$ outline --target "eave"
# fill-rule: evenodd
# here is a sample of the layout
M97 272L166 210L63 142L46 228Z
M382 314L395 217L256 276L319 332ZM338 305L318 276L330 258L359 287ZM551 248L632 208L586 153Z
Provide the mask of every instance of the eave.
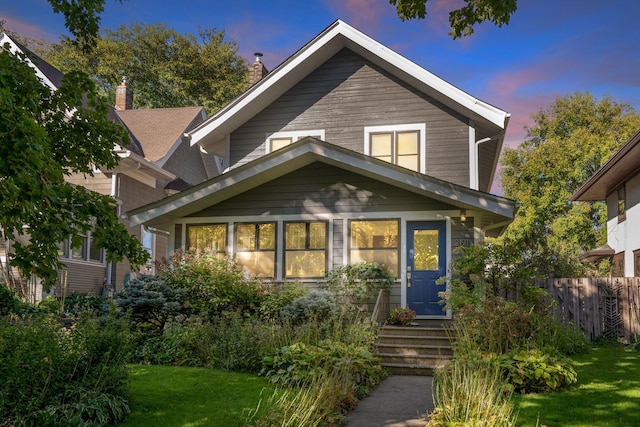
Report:
M631 177L640 172L640 131L638 131L591 177L572 195L571 201L596 201L605 200L608 195Z
M321 162L347 170L412 192L420 196L438 200L461 209L474 210L491 213L495 218L495 223L513 220L516 207L515 202L508 199L474 190L414 172L380 160L309 137L287 147L272 153L184 191L127 213L133 225L143 224L155 226L163 226L177 219L197 212L315 162Z
M343 48L348 48L432 98L478 123L491 129L494 134L506 129L509 114L472 96L433 74L340 20L337 20L315 38L286 60L263 79L230 103L198 127L189 133L192 144L198 143L210 153L221 155L224 149L227 136L277 99Z

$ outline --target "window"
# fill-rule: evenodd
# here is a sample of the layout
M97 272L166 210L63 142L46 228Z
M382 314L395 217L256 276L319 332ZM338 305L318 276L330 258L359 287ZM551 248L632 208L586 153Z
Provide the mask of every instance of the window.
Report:
M618 200L618 222L623 222L626 218L626 193L624 185L617 190Z
M311 136L321 140L325 139L325 130L308 130L306 131L297 131L279 132L268 135L265 143L266 149L266 153L269 153L285 147L307 136Z
M300 278L323 277L326 270L327 255L326 251L327 245L327 224L324 222L289 222L285 224L285 269L284 276L287 278Z
M257 277L275 277L276 224L272 222L270 223L244 223L236 224L235 231L235 248L236 260L238 264L243 266L253 275Z
M424 173L425 169L424 163L425 131L425 125L421 124L413 125L382 126L370 127L365 127L365 154L397 165L414 171Z
M199 224L197 225L187 225L187 247L191 250L209 251L221 259L225 258L227 254L227 224Z
M640 249L633 251L634 255L634 276L636 277L640 277Z
M66 258L81 261L87 261L100 263L104 263L104 250L98 246L90 232L86 235L77 235L72 238L68 238L58 246L58 255L62 258Z
M398 220L353 220L350 224L350 263L365 262L377 262L386 265L394 276L398 277L399 251L399 224Z

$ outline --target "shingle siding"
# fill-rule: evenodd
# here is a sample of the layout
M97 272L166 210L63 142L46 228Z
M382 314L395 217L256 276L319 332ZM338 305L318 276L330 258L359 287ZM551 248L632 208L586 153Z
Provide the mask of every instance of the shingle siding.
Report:
M461 185L469 186L469 135L468 120L452 110L420 93L410 86L349 50L343 49L252 119L231 134L230 166L235 167L256 159L266 153L264 143L267 133L286 131L325 129L325 141L362 153L364 152L364 126L426 123L426 152L427 174Z

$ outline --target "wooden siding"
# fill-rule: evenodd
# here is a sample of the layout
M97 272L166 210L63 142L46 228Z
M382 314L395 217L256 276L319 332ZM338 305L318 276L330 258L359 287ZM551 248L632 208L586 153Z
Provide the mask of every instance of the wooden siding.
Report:
M106 270L106 266L100 263L78 262L63 259L61 260L65 265L62 270L66 272L66 295L76 292L96 296L102 295ZM62 287L62 283L58 283L54 292L57 295L61 295L63 291ZM63 277L65 273L60 273L59 280Z
M333 219L333 252L332 269L338 268L344 264L345 243L343 240L343 235L344 231L345 223L344 219Z
M183 141L166 162L163 167L166 170L185 180L187 182L193 185L198 184L208 179L201 153L198 145L190 146L189 141Z
M265 154L264 142L268 132L325 129L326 141L362 153L364 152L364 126L371 126L422 123L426 123L426 174L461 185L469 186L469 134L468 119L421 93L348 49L343 49L264 110L231 134L230 166L235 167L256 159Z
M426 198L422 198L411 192L349 172L339 168L317 162L201 211L191 216L198 217L266 215L345 213L368 212L389 212L403 210L407 211L446 210L455 208L444 203Z

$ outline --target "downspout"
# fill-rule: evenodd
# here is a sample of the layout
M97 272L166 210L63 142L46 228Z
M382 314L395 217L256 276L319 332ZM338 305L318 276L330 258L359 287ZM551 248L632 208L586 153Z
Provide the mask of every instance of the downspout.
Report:
M472 189L479 190L479 146L480 144L494 140L504 136L504 132L501 133L475 141L474 146L475 175L474 179L475 189L472 185Z
M105 284L110 284L115 291L115 282L114 284L115 276L114 271L115 267L115 263L109 261L106 266L105 279ZM111 178L111 186L110 197L117 201L117 196L119 188L118 184L119 180L118 173L114 172ZM119 219L120 216L120 204L116 204L116 214Z

